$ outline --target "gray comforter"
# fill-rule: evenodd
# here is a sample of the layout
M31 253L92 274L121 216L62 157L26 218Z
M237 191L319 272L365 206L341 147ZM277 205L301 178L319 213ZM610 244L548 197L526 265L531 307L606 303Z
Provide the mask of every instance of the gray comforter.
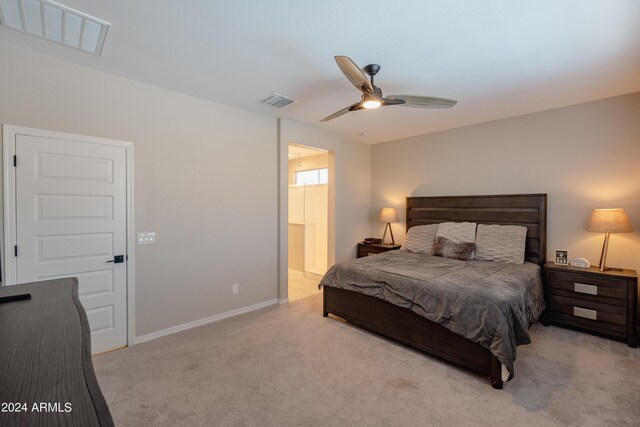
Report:
M512 264L484 261L462 261L408 252L401 249L333 265L322 279L318 287L327 286L358 292L385 300L395 305L409 309L430 320L441 324L453 332L480 344L491 351L513 376L517 345L530 343L528 327L536 321L544 308L543 289L538 265L530 263Z

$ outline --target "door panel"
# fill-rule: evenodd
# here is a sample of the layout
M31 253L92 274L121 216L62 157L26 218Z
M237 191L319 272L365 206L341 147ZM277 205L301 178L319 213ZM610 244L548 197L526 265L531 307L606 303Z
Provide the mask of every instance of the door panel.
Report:
M84 258L107 257L113 254L113 233L108 233L90 234L87 233L83 234L70 234L47 236L36 236L36 243L37 262L41 265L49 261L68 261L73 262Z
M67 153L67 154L40 152L36 154L36 159L38 166L36 172L37 178L58 179L77 182L86 180L113 183L113 160L108 158L96 158L89 156L84 156Z
M92 336L92 352L97 353L126 345L127 318L126 301L126 263L107 263L117 255L126 255L126 151L124 147L86 142L21 135L16 135L17 165L16 170L16 239L18 246L17 269L17 282L22 283L64 277L77 277L79 281L79 296L89 319Z
M109 196L67 195L36 195L37 219L41 221L45 220L49 221L56 220L69 220L70 218L88 220L106 219L113 220L113 197Z
M86 310L87 317L91 325L92 330L92 334L100 333L113 330L115 328L114 319L114 305L107 305Z
M82 299L89 297L111 294L115 292L115 286L112 268L100 271L80 272L75 272L74 275L82 284L79 288L79 297ZM40 278L39 280L49 280L68 277L68 274L63 274L61 275L53 275Z

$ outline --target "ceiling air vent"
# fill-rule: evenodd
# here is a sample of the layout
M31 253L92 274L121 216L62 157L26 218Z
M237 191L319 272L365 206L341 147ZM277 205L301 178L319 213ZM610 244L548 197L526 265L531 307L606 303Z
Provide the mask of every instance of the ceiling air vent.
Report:
M0 21L3 26L42 38L96 55L100 56L108 28L111 24L49 0L0 0Z
M294 102L294 100L283 96L276 93L273 93L260 100L259 103L267 104L277 108L281 108Z

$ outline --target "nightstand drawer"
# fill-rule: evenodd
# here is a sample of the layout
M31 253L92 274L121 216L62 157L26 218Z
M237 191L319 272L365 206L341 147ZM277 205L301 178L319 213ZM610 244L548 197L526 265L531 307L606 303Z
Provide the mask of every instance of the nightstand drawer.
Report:
M556 287L549 287L548 292L549 299L556 297L568 298L575 301L587 301L615 306L625 309L627 306L627 299L622 299L582 293L571 290L566 290Z
M626 301L627 297L627 292L626 281L622 280L610 279L589 275L570 274L559 272L549 272L550 277L549 288L572 292L576 294L613 298Z
M387 248L381 247L370 246L364 249L363 248L363 253L365 253L368 255L373 255L386 252L389 250Z
M399 249L402 245L388 244L373 244L359 243L357 247L357 258L359 258L386 252L391 250L395 250Z
M626 325L626 306L620 306L605 304L598 302L582 300L554 295L551 295L549 300L550 304L550 310L553 312L560 312L581 318L611 323L619 325Z
M556 324L572 327L595 332L623 339L627 337L626 325L620 325L576 316L572 313L554 312L549 313L549 320Z

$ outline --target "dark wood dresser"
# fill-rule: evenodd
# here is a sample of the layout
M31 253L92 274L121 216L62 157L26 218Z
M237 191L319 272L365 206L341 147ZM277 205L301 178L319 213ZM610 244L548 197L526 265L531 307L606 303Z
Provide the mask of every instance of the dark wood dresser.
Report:
M568 327L628 342L629 347L638 347L638 294L637 273L633 270L608 270L601 273L596 266L588 269L547 263L544 267L545 297L546 309L542 319L544 324L554 324Z
M365 257L370 255L374 255L376 254L398 249L402 246L401 245L391 244L376 244L358 243L357 252L357 258Z
M99 387L92 365L89 326L85 312L78 298L78 282L74 277L41 282L1 287L0 297L27 293L31 294L31 299L0 303L0 406L0 426L114 426L113 421L107 405Z

